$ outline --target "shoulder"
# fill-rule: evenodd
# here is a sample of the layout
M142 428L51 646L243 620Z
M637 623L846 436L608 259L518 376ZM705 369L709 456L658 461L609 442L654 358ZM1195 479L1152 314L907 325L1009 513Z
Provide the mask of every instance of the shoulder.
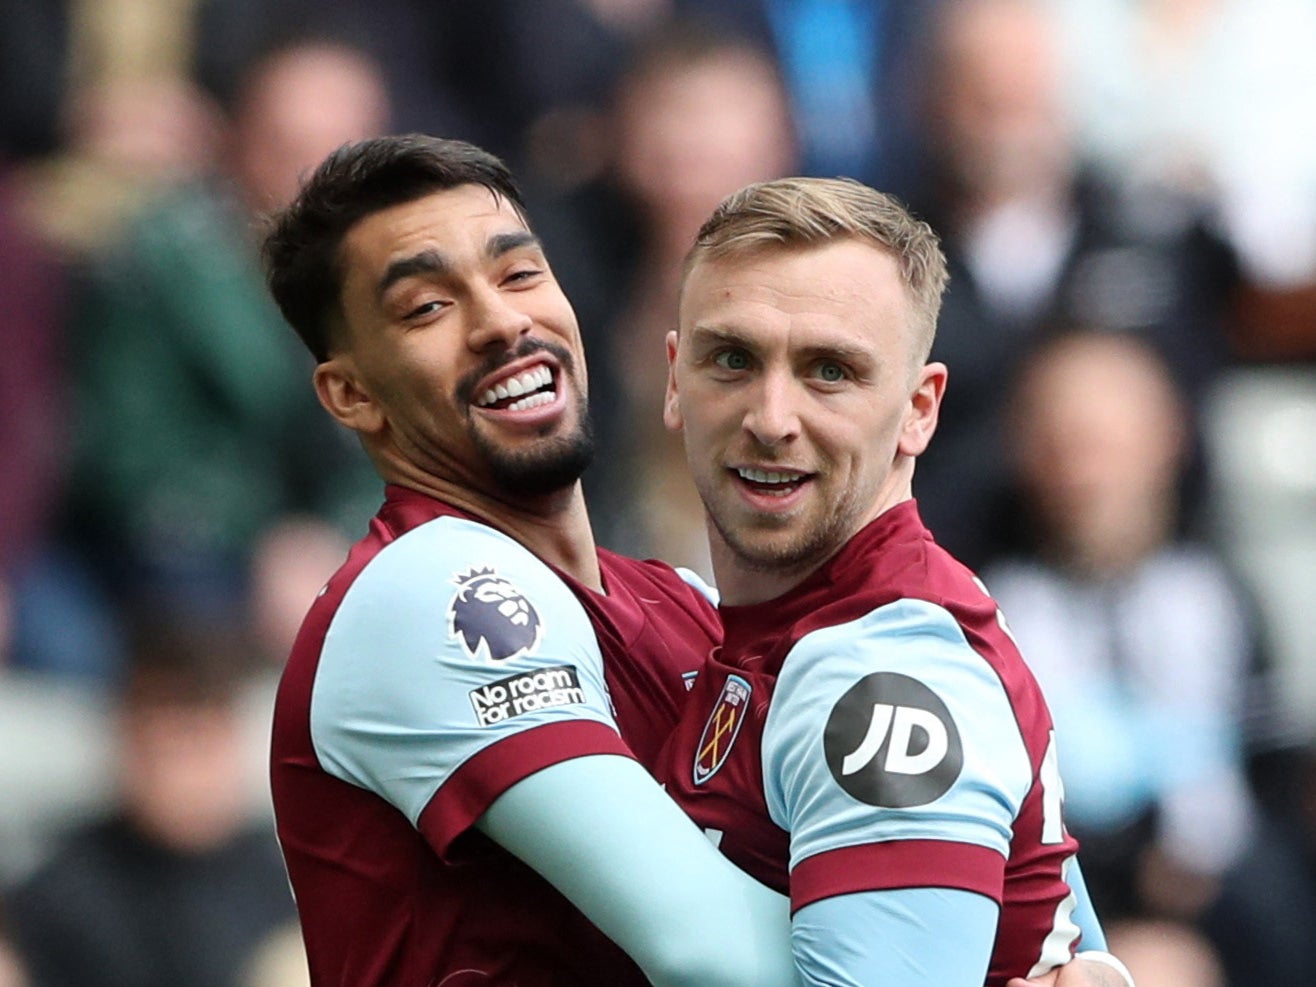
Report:
M657 560L637 560L600 548L599 555L605 579L613 596L619 596L618 590L644 604L651 612L655 607L668 613L689 616L700 624L717 623L717 591L694 571L684 568L676 568Z
M846 726L852 719L867 725L874 707L928 711L955 732L956 722L982 722L985 714L1013 726L1012 703L997 668L971 642L963 626L946 607L926 600L901 598L870 610L857 619L812 631L795 643L780 671L766 726L769 735L788 735L813 720L820 720L825 732L848 737Z
M788 759L811 749L820 735L834 774L849 775L840 762L886 736L909 730L937 739L943 759L928 781L940 784L959 775L961 766L999 776L986 762L1012 765L1008 789L1024 788L1034 735L1043 736L1050 724L1039 689L1001 627L993 622L991 635L968 626L947 606L924 599L901 598L872 609L855 620L813 631L796 642L781 670L765 725L765 754Z
M1237 605L1242 601L1239 581L1219 555L1205 545L1192 542L1184 542L1166 549L1151 559L1145 567L1143 577L1148 585L1148 596L1162 590L1172 596L1193 598L1206 605Z
M605 575L631 586L647 586L656 588L669 595L685 598L693 593L716 604L717 595L715 588L694 571L684 567L675 567L661 560L651 559L640 560L601 548L598 553Z
M80 900L92 892L102 894L118 885L123 862L140 854L140 848L125 821L117 815L87 822L69 832L46 860L21 883L13 888L13 897L16 905L26 909L36 907L38 902L59 902L62 906L72 900Z
M533 727L561 722L600 725L615 737L601 653L589 618L571 590L555 572L514 540L481 523L444 515L415 526L381 548L348 585L324 630L319 656L309 674L301 667L297 696L308 708L305 718L316 760L330 774L384 796L415 822L433 794L477 754ZM538 763L551 752L521 747L515 764Z
M350 624L388 630L391 638L406 633L406 622L414 617L424 624L445 623L454 636L464 636L474 650L482 639L495 661L524 649L543 629L550 614L554 623L589 630L576 598L554 571L518 542L485 524L445 515L415 527L382 547L361 569L343 595L333 622L339 631Z

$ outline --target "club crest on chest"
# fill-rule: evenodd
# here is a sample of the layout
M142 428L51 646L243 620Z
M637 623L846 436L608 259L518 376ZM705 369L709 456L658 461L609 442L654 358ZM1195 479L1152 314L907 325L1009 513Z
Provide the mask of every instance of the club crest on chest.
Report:
M752 690L750 683L738 675L729 675L701 734L697 745L693 767L693 780L696 785L701 785L713 777L725 762L743 724Z

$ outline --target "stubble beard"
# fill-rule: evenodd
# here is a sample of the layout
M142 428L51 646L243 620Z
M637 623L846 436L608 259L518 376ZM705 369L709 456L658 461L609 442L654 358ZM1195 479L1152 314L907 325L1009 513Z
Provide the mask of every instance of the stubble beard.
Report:
M825 512L818 520L785 537L770 537L775 531L791 525L792 519L771 517L752 520L748 524L734 525L725 521L714 509L707 510L710 521L727 548L747 570L776 576L807 575L831 558L848 539L854 524L854 506L843 501Z
M495 486L504 493L517 498L541 497L557 493L575 484L593 460L596 444L586 396L581 387L574 387L576 425L569 433L556 436L550 434L558 425L547 425L540 434L545 438L529 450L513 451L504 447L477 427L477 422L468 416L467 425L471 441L483 458ZM469 410L475 383L500 365L539 351L549 352L555 356L560 366L560 379L575 382L574 375L575 361L571 353L555 343L527 339L513 352L506 353L468 375L458 388L458 399Z
M517 497L539 497L556 493L576 483L593 460L596 444L585 401L582 397L577 402L578 425L568 434L549 438L529 450L514 452L499 445L474 427L470 430L473 442L486 461L493 481L500 490Z

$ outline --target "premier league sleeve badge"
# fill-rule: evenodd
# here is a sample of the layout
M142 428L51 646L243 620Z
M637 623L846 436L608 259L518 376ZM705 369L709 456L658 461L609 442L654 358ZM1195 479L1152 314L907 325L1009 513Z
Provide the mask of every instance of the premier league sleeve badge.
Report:
M455 579L457 590L450 601L447 611L450 635L461 641L464 650L471 657L498 662L535 651L542 637L542 626L538 612L517 587L488 567L471 570Z

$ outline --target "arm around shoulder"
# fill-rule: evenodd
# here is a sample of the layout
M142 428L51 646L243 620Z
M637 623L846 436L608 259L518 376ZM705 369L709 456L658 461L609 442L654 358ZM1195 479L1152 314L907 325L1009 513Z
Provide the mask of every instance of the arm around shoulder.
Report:
M790 948L788 902L730 864L635 761L620 756L594 755L557 763L512 786L486 810L476 827L539 872L632 957L657 987L788 987L797 983Z

